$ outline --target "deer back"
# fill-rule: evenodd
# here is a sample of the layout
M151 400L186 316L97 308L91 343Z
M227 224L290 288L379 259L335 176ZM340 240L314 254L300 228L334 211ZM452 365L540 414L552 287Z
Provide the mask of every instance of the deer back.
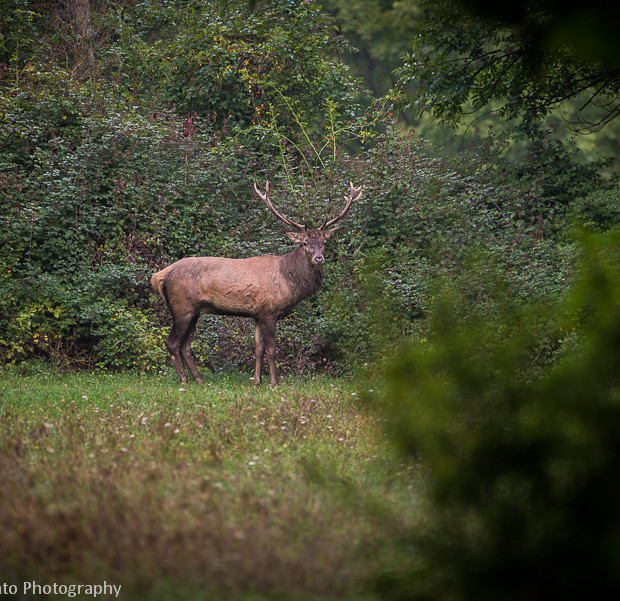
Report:
M298 269L303 268L303 257L290 257L298 253L294 251L282 257L266 255L242 259L235 259L216 257L189 257L180 260L153 275L151 281L154 290L160 294L172 312L176 314L200 312L258 317L269 314L280 315L287 313L297 302L320 288L320 282L312 273L300 273Z

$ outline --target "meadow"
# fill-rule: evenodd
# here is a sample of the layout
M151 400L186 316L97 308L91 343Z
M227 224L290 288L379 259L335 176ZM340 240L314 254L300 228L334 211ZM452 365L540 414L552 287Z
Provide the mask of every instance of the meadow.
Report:
M3 582L21 587L23 582L68 584L106 582L123 586L119 598L132 599L372 599L376 576L390 568L395 553L393 541L416 520L416 471L402 460L385 439L380 418L368 408L376 392L366 384L350 379L288 377L279 388L255 387L245 375L212 375L205 385L179 385L172 374L49 373L36 370L28 375L7 372L0 375L0 562Z

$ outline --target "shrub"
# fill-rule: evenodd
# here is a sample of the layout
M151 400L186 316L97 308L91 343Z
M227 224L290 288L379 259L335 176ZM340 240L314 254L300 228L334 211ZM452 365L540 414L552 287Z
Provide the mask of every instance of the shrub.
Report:
M498 320L456 319L452 302L439 310L427 344L409 347L395 364L385 406L393 438L408 457L420 467L427 495L427 519L425 525L407 537L401 576L390 575L382 581L384 599L488 599L611 598L620 586L620 572L617 562L620 526L616 509L620 498L620 487L614 475L620 467L618 384L620 361L620 277L619 266L620 236L616 233L606 238L586 238L579 281L561 306L518 308L504 304ZM563 360L552 369L532 374L532 363L539 360L542 316L558 337L569 337L576 324L581 332L578 344L566 349Z

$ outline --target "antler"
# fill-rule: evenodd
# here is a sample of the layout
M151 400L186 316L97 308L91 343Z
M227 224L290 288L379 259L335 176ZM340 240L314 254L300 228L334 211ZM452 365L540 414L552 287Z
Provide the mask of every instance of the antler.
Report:
M339 215L334 218L326 222L318 229L323 230L334 224L346 216L353 202L357 202L361 198L363 190L362 186L355 188L352 182L350 182L350 190L349 197L345 196L346 203Z
M264 201L270 211L281 221L285 224L300 230L304 232L307 228L304 224L300 224L291 220L277 211L273 205L269 197L269 181L266 182L265 194L261 193L255 181L254 188L259 197Z

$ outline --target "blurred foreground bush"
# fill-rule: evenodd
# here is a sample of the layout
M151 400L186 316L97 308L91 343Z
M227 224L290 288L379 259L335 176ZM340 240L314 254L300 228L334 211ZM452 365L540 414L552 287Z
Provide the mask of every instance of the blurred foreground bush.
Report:
M420 464L425 488L425 524L403 540L404 567L382 578L381 591L385 599L497 600L608 599L620 592L620 440L618 433L620 426L620 237L614 233L583 239L578 281L564 302L552 308L531 307L518 309L500 302L499 319L485 321L470 314L459 320L459 300L454 294L437 309L427 342L410 347L394 367L386 403L390 430L403 453ZM530 369L539 352L540 323L555 335L564 357L540 376Z

